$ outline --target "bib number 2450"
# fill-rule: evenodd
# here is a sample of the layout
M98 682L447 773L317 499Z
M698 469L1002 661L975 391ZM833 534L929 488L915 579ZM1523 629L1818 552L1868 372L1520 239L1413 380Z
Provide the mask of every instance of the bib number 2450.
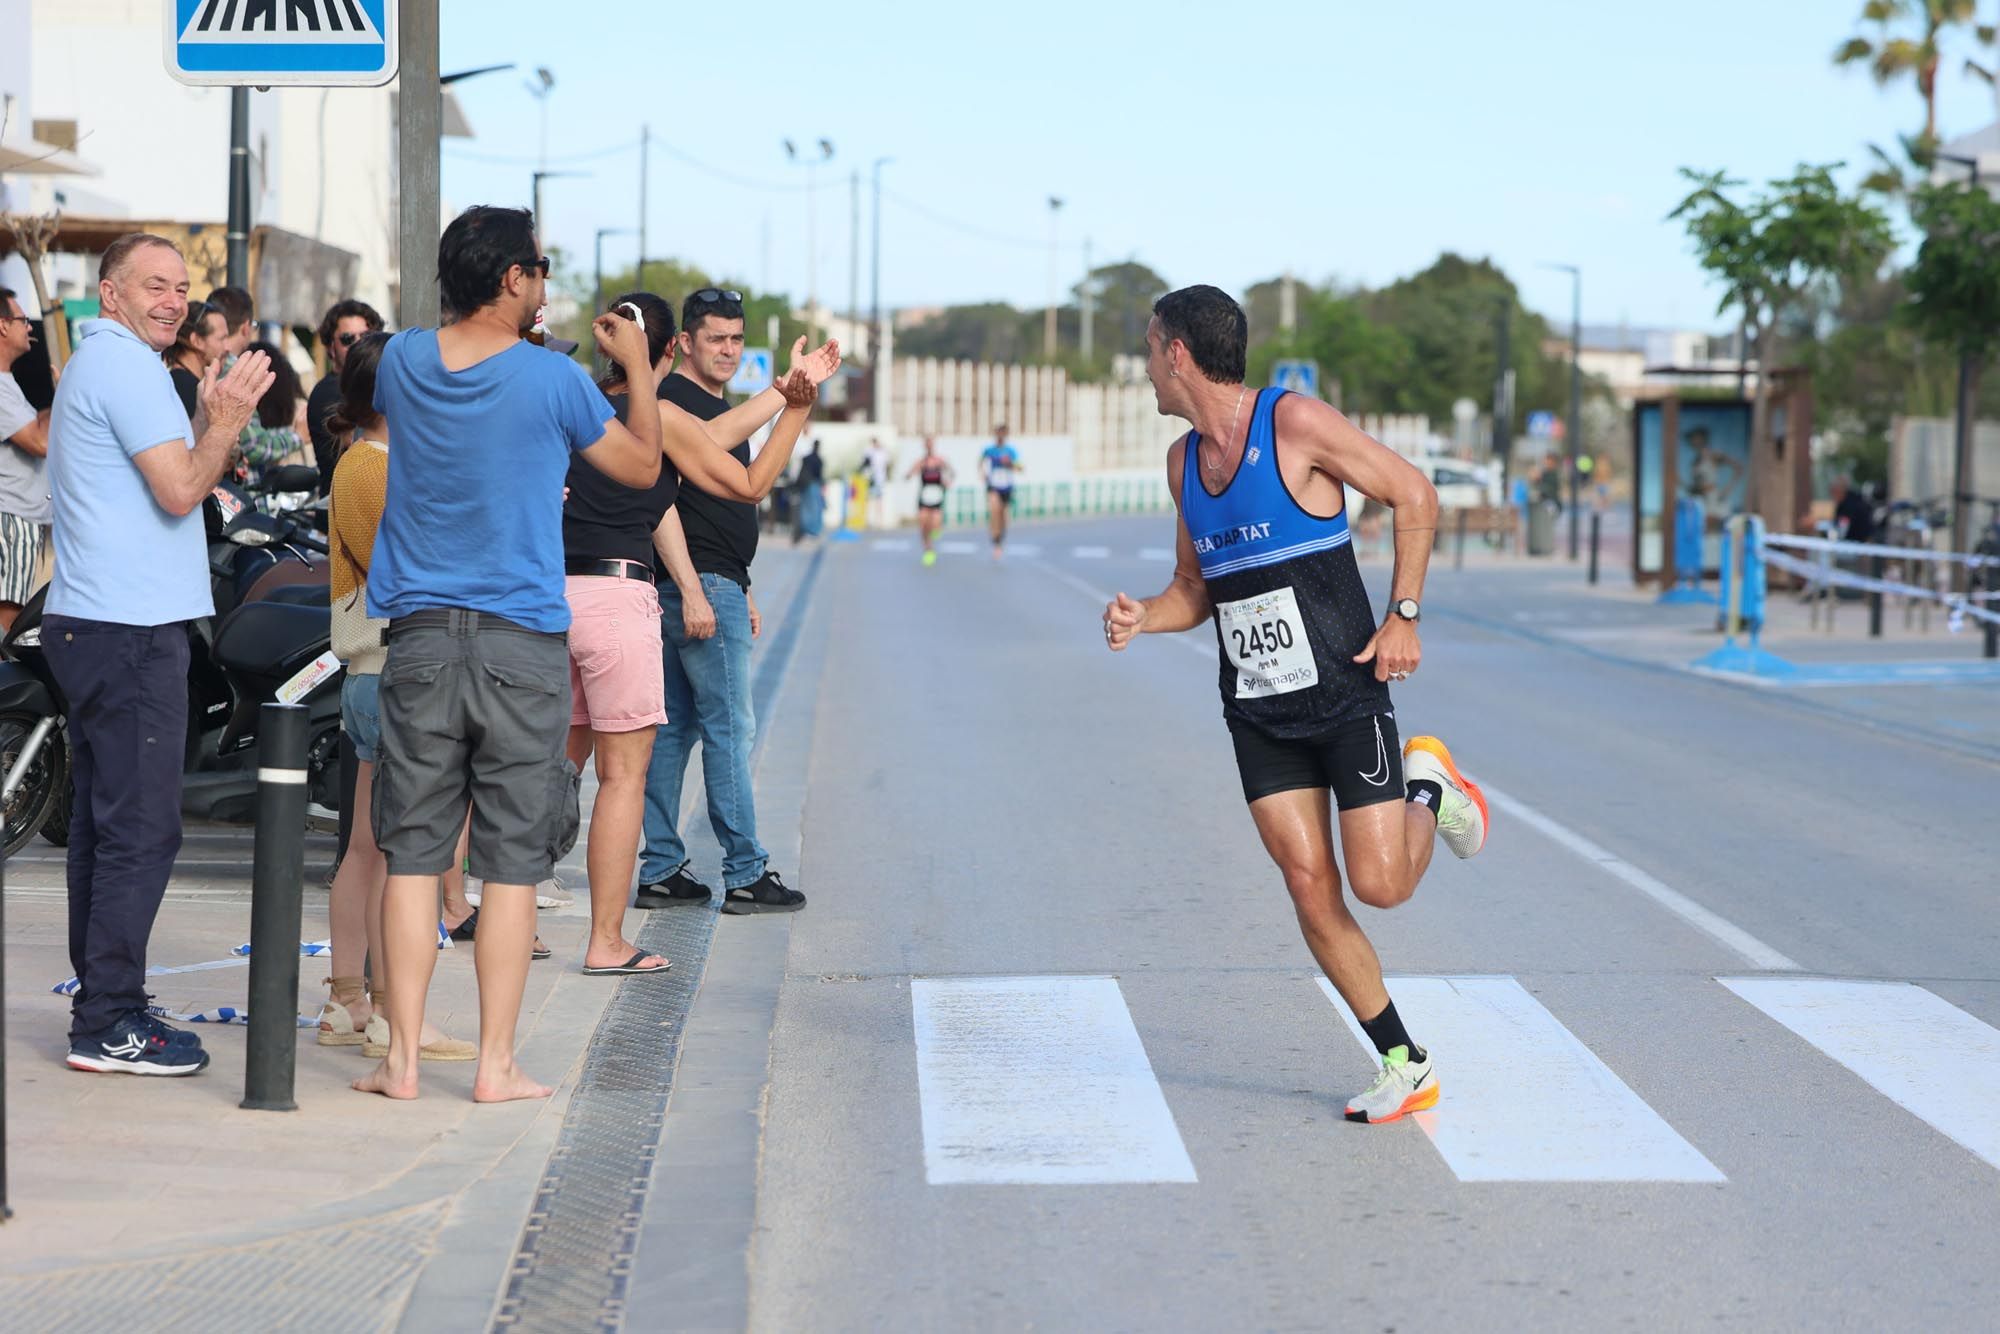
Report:
M1235 668L1238 699L1266 697L1308 688L1317 683L1317 669L1293 589L1286 587L1248 599L1218 605L1216 609L1224 648Z

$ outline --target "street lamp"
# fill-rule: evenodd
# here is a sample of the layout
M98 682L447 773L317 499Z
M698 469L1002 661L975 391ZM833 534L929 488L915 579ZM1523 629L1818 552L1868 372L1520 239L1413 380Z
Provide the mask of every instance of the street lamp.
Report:
M1057 324L1057 299L1059 283L1058 236L1059 211L1065 202L1057 196L1049 196L1050 226L1049 296L1045 314L1044 341L1044 361L1053 364L1056 354Z
M562 170L537 170L532 173L532 207L537 241L541 244L546 252L548 241L543 225L542 194L542 182L548 178L582 177L590 174L585 172Z
M882 343L882 320L880 296L881 184L881 168L894 160L888 157L874 159L871 170L873 197L871 279L871 314L868 356L870 384L870 417L873 422L881 422L880 386L882 369L879 362Z
M794 163L804 160L807 172L808 209L807 322L807 342L809 347L817 343L816 310L816 195L815 172L817 166L833 158L835 150L830 140L822 137L816 141L821 154L817 158L807 155L802 158L791 139L781 141L787 158Z
M548 99L555 83L553 73L546 67L538 67L533 78L525 81L524 88L538 101L540 121L540 138L537 166L546 169L548 137ZM542 224L538 195L534 212L537 237L541 236Z
M632 234L636 229L627 227L596 229L594 248L594 291L593 316L604 312L605 299L603 277L602 243L605 237ZM643 289L643 274L638 283Z
M1580 366L1581 338L1580 307L1581 276L1579 267L1571 264L1545 263L1542 268L1569 273L1572 279L1573 301L1570 403L1566 435L1569 507L1568 544L1570 561L1578 560L1580 540L1579 464L1582 429L1580 411L1581 389Z

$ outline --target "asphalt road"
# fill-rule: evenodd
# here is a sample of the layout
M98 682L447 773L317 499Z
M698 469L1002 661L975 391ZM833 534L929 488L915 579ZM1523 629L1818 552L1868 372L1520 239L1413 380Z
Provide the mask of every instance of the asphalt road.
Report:
M808 728L796 881L813 899L768 960L776 999L765 1022L715 1040L740 1055L769 1040L747 1262L747 1323L755 1329L1876 1327L1987 1323L2000 1273L2000 892L1990 763L1739 687L1611 662L1491 628L1510 613L1507 581L1441 570L1426 593L1425 668L1395 695L1403 735L1435 731L1496 795L1490 844L1466 864L1442 852L1411 904L1363 915L1413 1032L1435 1051L1444 1094L1436 1113L1382 1128L1344 1124L1340 1106L1371 1077L1372 1061L1322 989L1241 801L1205 633L1106 654L1097 625L1103 592L1155 592L1167 575L1168 519L1022 528L1020 549L998 566L964 533L931 570L898 538L828 550L805 637L814 679L787 687L788 725ZM726 946L769 923L722 921L709 985L729 984Z

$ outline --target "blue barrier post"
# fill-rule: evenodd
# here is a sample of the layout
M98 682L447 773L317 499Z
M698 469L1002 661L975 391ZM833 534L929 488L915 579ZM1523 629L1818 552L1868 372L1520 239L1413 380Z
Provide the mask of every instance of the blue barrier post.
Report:
M1723 575L1722 600L1726 636L1724 645L1692 664L1699 670L1766 678L1783 678L1797 671L1789 662L1763 650L1760 644L1767 592L1767 569L1764 557L1764 522L1760 517L1736 515L1725 526L1721 566ZM1739 629L1748 631L1748 646L1740 646L1734 641Z
M1672 586L1661 594L1659 601L1664 604L1717 604L1719 599L1701 588L1704 565L1706 519L1705 506L1699 499L1683 497L1676 502L1674 518L1674 566Z

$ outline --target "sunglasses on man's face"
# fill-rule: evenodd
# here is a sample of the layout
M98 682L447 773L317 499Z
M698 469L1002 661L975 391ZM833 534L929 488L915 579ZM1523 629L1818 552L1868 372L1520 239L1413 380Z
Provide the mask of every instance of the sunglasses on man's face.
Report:
M344 348L351 348L367 335L350 331L339 334L336 341Z
M545 279L549 276L551 269L551 259L545 255L540 257L523 261L520 266L525 270L539 270L540 276Z

